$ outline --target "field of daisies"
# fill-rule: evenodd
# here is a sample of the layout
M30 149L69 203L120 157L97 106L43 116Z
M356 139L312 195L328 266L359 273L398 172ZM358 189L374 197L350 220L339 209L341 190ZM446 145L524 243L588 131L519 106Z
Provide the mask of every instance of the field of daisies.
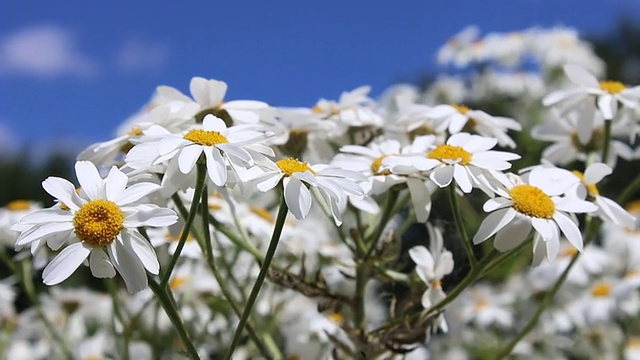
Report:
M475 359L640 359L640 176L639 171L640 87L604 77L606 65L571 28L531 29L519 32L482 34L470 27L452 38L439 51L438 60L446 71L424 88L397 84L373 100L368 85L344 92L336 99L321 99L312 107L278 107L261 101L226 99L226 82L193 76L187 94L167 85L159 86L149 104L119 127L117 137L92 145L76 156L75 178L47 177L41 186L51 197L51 207L25 199L13 201L0 210L0 258L10 273L0 284L0 358L13 359Z

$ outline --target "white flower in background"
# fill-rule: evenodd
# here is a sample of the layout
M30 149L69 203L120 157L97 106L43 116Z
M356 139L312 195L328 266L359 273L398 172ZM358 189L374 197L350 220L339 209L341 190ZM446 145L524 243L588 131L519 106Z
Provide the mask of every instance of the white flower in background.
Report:
M422 304L424 308L428 310L434 305L443 300L446 296L442 288L442 279L453 271L454 267L453 254L444 248L442 232L437 228L427 223L426 225L428 230L430 242L429 250L423 246L415 246L409 250L409 255L416 265L415 269L418 276L428 287L422 297ZM439 328L446 332L448 327L443 313L438 316L436 328Z
M468 96L469 91L463 79L459 77L445 76L440 76L431 83L425 91L423 95L423 101L429 104L456 103L462 103Z
M562 27L555 27L550 29L532 28L528 30L530 40L529 44L531 53L539 63L542 68L542 73L549 74L566 64L578 64L597 76L604 74L605 66L604 62L596 55L592 48L591 44L580 39L577 29Z
M256 124L260 119L256 111L267 108L269 105L261 101L247 100L224 101L227 89L227 85L225 82L212 79L207 79L200 77L192 77L190 84L190 90L193 100L183 94L175 88L167 86L161 86L157 88L157 94L158 101L162 104L174 104L175 102L186 103L196 103L200 108L199 112L195 116L197 121L201 121L208 113L223 118L226 112L234 122L249 124Z
M361 86L351 91L342 93L338 101L334 101L325 99L321 99L311 108L311 112L321 118L326 120L330 119L336 121L341 127L338 132L346 131L348 127L364 127L368 126L381 127L384 123L384 119L374 111L375 102L367 96L371 89L369 86Z
M119 156L125 154L132 147L135 140L143 134L143 131L154 125L159 125L167 129L172 132L178 132L183 130L194 122L193 115L198 109L197 105L193 104L186 104L181 107L173 107L169 105L158 106L134 118L135 121L130 121L123 129L119 129L117 137L105 142L101 142L90 145L77 156L77 160L86 160L91 161L99 166L109 166L114 164L119 160Z
M542 241L546 246L546 251L534 251L533 264L539 264L545 256L549 261L553 261L557 256L560 244L560 232L562 232L573 246L582 251L583 245L582 236L579 228L572 216L576 213L586 213L596 211L598 207L589 202L572 197L564 196L565 192L578 181L569 171L560 169L537 167L520 179L515 177L503 185L504 189L496 188L498 196L485 202L483 209L490 213L483 221L473 239L474 244L479 244L495 234L494 247L501 252L507 251L521 244L527 238L533 227L535 231L534 242L534 249L539 249L536 243Z
M15 200L8 203L2 208L0 208L0 244L9 248L15 248L15 242L19 235L19 232L10 228L15 224L18 223L21 218L26 215L42 208L38 203L26 200Z
M472 323L483 329L496 325L503 328L510 328L513 324L513 315L510 306L514 300L512 293L501 293L494 288L487 285L477 285L462 294L461 299L455 302L456 308L452 311L459 320L464 323Z
M573 302L569 304L568 312L575 312L580 315L577 319L586 323L581 325L591 325L611 322L615 316L625 315L625 308L621 305L632 297L636 297L635 302L638 302L636 290L640 286L640 282L636 281L633 286L626 285L619 278L613 277L603 277L592 282L585 292ZM626 315L635 316L638 310L636 305L635 313Z
M382 169L390 169L393 173L410 174L417 172L426 172L431 180L442 188L449 186L454 179L458 187L465 193L470 193L473 187L477 187L488 193L492 193L491 187L487 179L495 177L498 172L508 169L512 166L508 161L520 159L518 154L489 150L496 145L497 139L462 133L458 133L450 137L445 144L435 146L424 156L389 156L382 160Z
M438 62L443 65L450 63L458 67L462 67L467 66L470 62L477 61L484 58L483 46L479 38L479 29L474 26L468 26L452 37L439 49L437 56Z
M147 277L145 269L152 274L158 274L159 266L155 251L149 242L136 229L143 226L161 227L170 225L176 222L178 216L172 210L154 205L137 203L143 197L159 189L158 185L150 183L138 183L127 187L128 177L113 166L105 179L100 176L94 164L86 161L80 161L75 164L76 174L82 190L78 195L73 184L62 178L50 177L43 182L43 188L51 195L64 204L67 210L50 208L34 212L22 218L20 224L32 225L29 229L22 232L15 246L23 246L34 241L54 241L49 244L52 248L60 248L64 243L70 242L44 269L43 280L46 285L55 285L67 279L87 258L93 276L100 278L110 278L115 276L117 270L125 281L129 292L134 293L147 287Z
M130 150L125 159L128 165L134 169L138 169L168 161L168 167L162 181L162 187L173 190L166 193L182 188L185 183L192 187L194 182L188 182L189 178L194 180L196 163L202 155L206 160L208 178L217 186L223 186L227 183L229 167L238 179L242 179L247 168L254 165L254 158L263 154L274 156L273 150L267 146L260 144L271 135L257 130L251 125L239 125L227 127L223 120L212 115L207 115L204 119L202 126L193 128L181 134L174 134L165 129L158 126L151 128L148 136L140 137L140 143Z
M612 124L612 138L609 149L608 159L602 160L602 155L604 140L604 119L600 113L588 110L592 105L584 104L588 106L581 106L562 117L555 117L543 124L534 127L531 133L533 138L544 141L554 142L543 150L542 159L557 165L565 165L577 160L585 162L591 156L593 161L604 162L614 169L618 157L628 160L632 160L634 156L633 151L629 146L613 137L623 135L627 136L628 129L624 123L616 121ZM585 117L592 120L587 122L583 121Z
M631 228L635 227L635 223L636 219L623 208L614 201L608 198L601 196L596 184L606 176L612 173L611 168L605 164L601 163L593 163L586 168L584 173L577 171L572 172L580 181L577 185L575 190L578 197L582 199L591 201L599 207L596 214L605 221Z
M509 130L520 131L522 128L521 124L510 118L490 115L483 111L479 110L475 110L463 105L452 104L434 106L428 115L436 121L436 132L443 132L448 130L451 135L456 134L462 131L472 131L484 136L496 138L501 146L508 146L515 149L515 142L507 134Z
M577 88L552 92L543 99L543 105L548 106L560 105L566 110L575 107L581 102L586 100L595 98L598 109L606 121L615 118L619 105L625 106L632 109L640 105L640 86L629 87L618 81L598 81L597 78L581 66L573 64L568 64L563 67L564 71L569 80L578 86Z
M310 166L306 163L293 158L286 158L273 163L266 163L262 166L267 173L255 179L258 189L264 192L273 189L282 181L283 183L285 200L290 212L299 220L305 218L311 209L312 197L309 187L317 188L321 196L330 209L336 225L342 225L341 213L346 204L347 194L358 196L363 196L364 192L356 182L367 180L364 176L357 172L323 165Z

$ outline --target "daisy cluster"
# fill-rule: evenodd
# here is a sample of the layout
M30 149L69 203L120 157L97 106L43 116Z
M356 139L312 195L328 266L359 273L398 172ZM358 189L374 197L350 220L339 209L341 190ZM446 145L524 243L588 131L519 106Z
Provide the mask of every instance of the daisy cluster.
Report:
M307 107L277 107L258 100L227 100L225 81L192 77L187 94L167 85L158 87L148 105L121 125L115 138L90 146L79 154L75 164L76 182L49 176L41 185L56 201L48 209L27 201L15 201L0 210L3 262L17 274L0 284L0 313L6 358L166 358L185 351L191 358L230 355L235 359L266 357L278 359L373 358L490 358L503 348L528 357L581 356L590 352L632 351L640 305L635 274L640 268L640 249L634 244L638 214L612 200L603 186L622 160L633 161L640 152L634 149L640 116L640 88L602 79L603 64L572 29L538 29L480 37L477 29L468 28L445 44L437 56L443 64L482 69L465 77L443 76L424 90L408 85L391 87L376 101L366 85ZM480 109L490 97L512 97L520 105L495 115ZM540 319L511 350L507 338L519 333L533 316ZM15 309L15 297L20 285L32 306ZM37 292L32 273L41 273L43 284L57 287ZM533 58L539 67L526 74L517 68ZM253 308L253 285L263 280L267 279ZM246 336L234 337L233 329L242 327L247 319ZM598 330L598 346L588 342ZM412 239L414 229L425 234Z

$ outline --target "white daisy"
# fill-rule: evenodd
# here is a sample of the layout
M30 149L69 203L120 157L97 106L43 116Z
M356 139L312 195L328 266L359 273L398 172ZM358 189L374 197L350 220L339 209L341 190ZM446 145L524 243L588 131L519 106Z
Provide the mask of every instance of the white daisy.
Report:
M512 166L508 161L520 159L519 155L512 153L489 150L497 144L497 139L463 133L459 133L450 137L445 144L435 146L424 156L392 156L385 158L382 162L383 169L389 169L395 173L404 173L409 174L417 172L426 172L431 180L441 188L449 186L454 179L463 192L468 193L476 186L491 194L490 186L487 178L498 176L499 171L508 169Z
M568 64L563 67L565 73L569 80L578 86L577 88L552 92L543 99L543 105L550 106L561 104L565 110L571 108L583 101L595 98L596 103L605 120L610 120L614 118L618 110L619 105L625 106L629 108L636 108L640 103L640 86L637 86L629 88L619 81L598 81L597 78L581 66L573 64Z
M49 208L32 213L22 218L20 224L32 225L29 229L22 232L15 245L20 246L36 241L54 240L56 249L69 240L70 242L45 268L43 274L44 284L54 285L66 280L86 259L93 275L99 278L114 277L117 270L124 279L130 293L139 291L147 287L147 276L144 269L153 274L158 274L159 266L155 251L149 242L136 229L143 226L161 227L170 225L176 222L177 216L174 211L154 205L136 203L143 197L159 189L158 185L150 183L138 183L127 187L128 177L114 166L104 180L100 175L94 164L87 161L80 161L75 164L76 174L82 190L78 195L73 184L63 178L49 177L43 183L43 188L51 195L63 203L66 210Z
M310 166L306 163L293 158L286 158L273 163L265 163L264 168L266 173L256 179L257 188L264 192L276 187L281 181L283 182L285 201L291 213L299 220L305 218L309 212L312 202L311 192L308 187L313 187L318 189L321 196L329 206L336 225L342 225L341 213L346 204L347 194L358 196L364 196L363 189L354 181L365 181L365 177L358 172L322 165Z
M605 164L601 163L593 163L586 168L584 173L577 171L571 172L581 181L576 184L575 190L578 197L582 199L591 201L598 206L598 210L596 214L605 221L631 228L635 228L635 218L614 201L601 195L596 185L601 180L606 176L612 173L611 168Z
M211 114L229 121L229 126L232 122L245 123L243 124L256 123L260 120L256 111L267 108L269 105L261 101L247 100L224 101L227 89L227 85L225 82L212 79L207 79L200 77L192 77L190 84L190 90L193 100L176 89L168 86L161 86L157 88L158 100L162 103L172 104L176 102L189 103L197 103L200 108L199 112L194 116L198 122L202 121L206 115Z
M564 234L571 244L581 251L583 247L582 236L576 222L571 215L575 213L585 213L597 210L595 204L572 197L562 196L570 187L576 183L577 179L565 170L538 167L534 169L523 178L514 177L504 184L505 189L497 189L498 197L488 200L482 208L487 212L491 212L482 223L473 240L474 244L479 244L495 234L494 247L501 252L507 251L517 246L526 239L532 228L535 229L534 244L539 241L543 241L546 245L546 253L534 252L534 263L540 263L539 256L546 256L551 262L557 255L560 244L560 231Z
M195 164L202 155L206 160L208 178L217 186L224 186L227 182L229 168L235 174L237 179L242 179L247 168L254 165L254 158L263 154L274 156L273 149L260 143L271 136L267 133L256 131L254 126L248 125L238 125L227 128L223 120L212 115L207 115L204 119L202 126L194 128L181 134L175 134L158 126L151 128L148 135L140 138L140 143L130 150L125 159L128 165L134 169L138 169L168 161L168 167L162 182L162 186L176 190L182 188L185 183L192 185L188 180L195 175Z

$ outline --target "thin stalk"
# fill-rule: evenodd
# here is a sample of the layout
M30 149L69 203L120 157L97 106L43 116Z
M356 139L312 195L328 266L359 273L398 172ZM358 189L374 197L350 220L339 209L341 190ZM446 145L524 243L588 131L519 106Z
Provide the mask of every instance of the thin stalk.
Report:
M203 241L198 241L205 254L207 262L223 294L233 309L237 316L241 316L241 310L240 306L235 300L224 278L218 269L214 260L212 250L212 242L208 216L209 215L208 196L205 185L205 188L202 194L201 207L202 226L203 236ZM247 329L251 338L256 345L258 349L262 354L266 358L270 360L273 358L268 350L258 336L255 330L251 324L247 324Z
M187 331L183 320L179 312L171 295L153 278L149 278L149 286L156 296L177 332L185 347L186 352L190 359L196 360L200 359L196 349Z
M624 206L634 195L638 190L640 187L640 176L639 174L632 182L628 184L616 200L617 203Z
M199 160L197 164L197 177L192 201L188 215L187 215L184 227L180 236L179 242L163 276L160 284L161 288L165 288L171 276L173 270L183 249L190 232L191 226L196 216L198 203L202 192L205 186L206 170L206 163Z
M248 319L264 281L269 267L275 253L284 225L288 211L287 205L283 196L281 201L272 236L263 262L258 276L250 294L235 332L232 342L225 355L224 360L230 360L236 347L237 347L245 325Z
M608 158L610 150L610 145L612 136L611 132L612 126L612 121L614 120L605 120L604 129L604 142L602 152L602 160L601 160L603 163L607 163Z
M123 347L122 355L121 356L123 360L129 360L129 349L130 337L131 337L129 325L125 321L125 319L121 309L116 287L114 283L113 279L106 278L104 282L111 297L114 314L116 318L122 325L123 329L122 333Z
M394 214L394 206L396 203L398 196L398 190L390 190L387 197L385 206L378 225L375 230L367 240L367 245L368 247L367 252L364 257L365 260L368 259L375 248L388 222Z
M452 211L458 231L462 239L462 243L470 263L472 271L476 266L477 262L473 249L472 245L462 218L459 205L457 200L456 187L453 183L449 185L449 197Z

